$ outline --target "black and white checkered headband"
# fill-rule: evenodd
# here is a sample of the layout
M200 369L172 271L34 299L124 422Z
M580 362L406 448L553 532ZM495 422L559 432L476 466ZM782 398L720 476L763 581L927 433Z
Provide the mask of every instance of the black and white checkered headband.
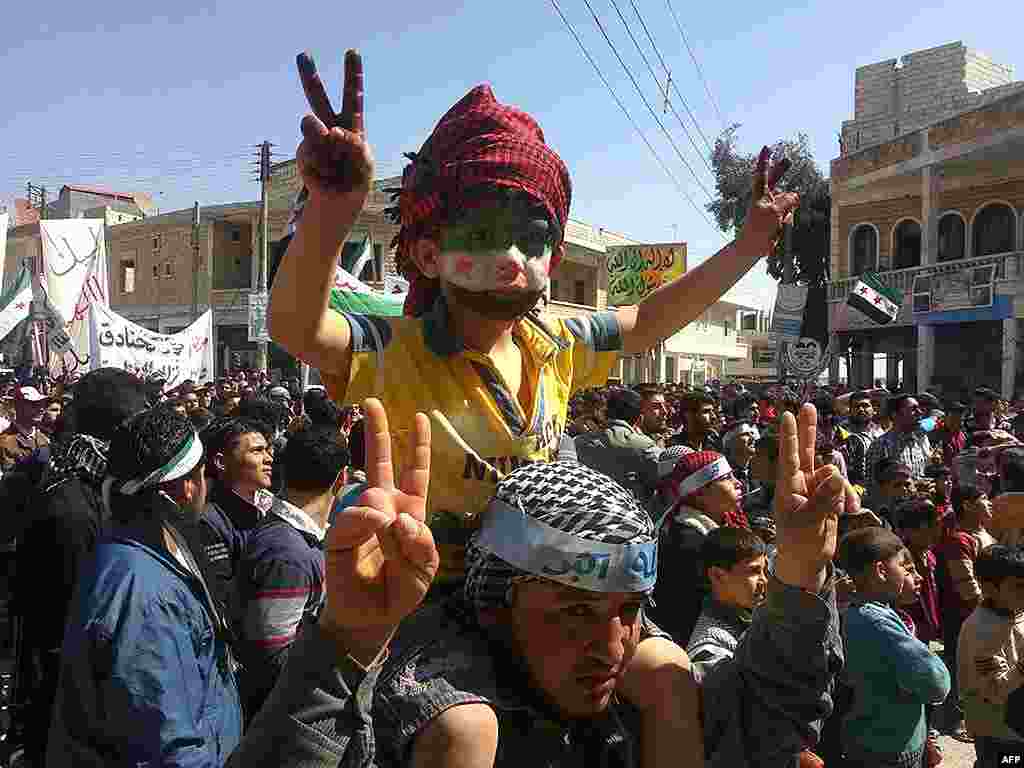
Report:
M631 493L607 476L575 462L561 462L529 464L506 476L497 486L495 497L548 525L578 537L608 544L644 543L656 540L656 533L649 515L639 506ZM467 600L477 610L508 605L511 588L516 582L539 577L516 568L478 545L476 535L469 542L466 555L467 573L464 591Z

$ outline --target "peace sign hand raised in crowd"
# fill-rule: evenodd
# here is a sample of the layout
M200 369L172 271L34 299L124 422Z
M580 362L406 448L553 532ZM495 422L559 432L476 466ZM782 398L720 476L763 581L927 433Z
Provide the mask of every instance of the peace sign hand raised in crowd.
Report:
M860 510L857 495L833 465L826 465L814 470L817 415L813 405L805 404L799 413L799 425L790 413L783 414L781 424L777 484L774 506L778 552L775 565L776 576L784 583L816 593L823 587L829 562L834 558L837 544L838 518L844 514L855 514Z
M364 664L372 662L386 645L399 623L419 606L426 594L438 569L439 555L431 532L425 521L427 495L429 482L431 437L429 419L423 414L417 414L415 421L414 465L407 470L396 487L393 473L390 432L386 413L379 399L367 399L365 403L367 488L356 504L339 513L325 541L327 602L319 623L345 651Z
M298 168L313 203L330 203L338 200L348 203L357 202L361 208L374 176L374 161L365 133L363 111L363 71L361 57L355 50L348 50L345 57L345 80L341 113L335 112L311 56L304 52L297 56L298 71L312 113L302 118L301 129L304 137L296 153Z

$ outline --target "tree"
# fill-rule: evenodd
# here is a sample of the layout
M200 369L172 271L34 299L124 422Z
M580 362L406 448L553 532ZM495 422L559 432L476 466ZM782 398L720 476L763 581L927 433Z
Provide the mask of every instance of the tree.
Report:
M799 133L794 140L782 140L773 147L774 156L788 158L792 165L777 187L782 191L795 191L801 195L801 205L795 216L791 243L797 282L803 284L818 284L828 279L831 202L828 183L815 163L806 134ZM711 157L718 197L706 206L723 232L740 231L750 202L750 181L756 162L756 154L742 154L737 147L737 135L741 124L733 124L717 138ZM768 274L777 279L782 279L786 243L781 238L776 249L768 258Z

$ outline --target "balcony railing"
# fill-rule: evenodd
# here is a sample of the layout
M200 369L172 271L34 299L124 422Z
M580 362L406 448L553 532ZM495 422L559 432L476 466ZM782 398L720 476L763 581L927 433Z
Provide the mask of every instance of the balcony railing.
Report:
M1020 273L1021 262L1024 252L1010 252L1006 253L944 262L935 264L877 273L882 284L897 289L907 296L912 294L915 276L938 275L961 271L973 267L996 264L995 282L1014 280ZM858 277L855 276L829 282L827 299L831 302L845 302L853 285L857 282Z

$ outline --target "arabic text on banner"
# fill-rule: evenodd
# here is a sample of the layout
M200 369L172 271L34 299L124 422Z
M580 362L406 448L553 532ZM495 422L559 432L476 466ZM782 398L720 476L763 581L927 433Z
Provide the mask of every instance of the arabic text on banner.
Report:
M680 277L686 271L687 243L629 245L625 246L608 246L606 265L608 273L608 304L618 306L636 304L656 289Z
M104 221L100 219L53 219L40 222L43 253L42 273L34 284L35 296L41 305L49 343L51 367L58 367L62 361L76 368L82 364L89 365L89 308L93 304L109 307L109 286Z
M189 326L176 334L162 334L151 331L116 314L108 307L92 304L89 309L89 327L91 350L89 368L112 367L124 369L143 377L156 373L166 377L168 387L173 387L189 379L197 383L208 383L214 379L214 350L212 344L212 313L208 310Z

